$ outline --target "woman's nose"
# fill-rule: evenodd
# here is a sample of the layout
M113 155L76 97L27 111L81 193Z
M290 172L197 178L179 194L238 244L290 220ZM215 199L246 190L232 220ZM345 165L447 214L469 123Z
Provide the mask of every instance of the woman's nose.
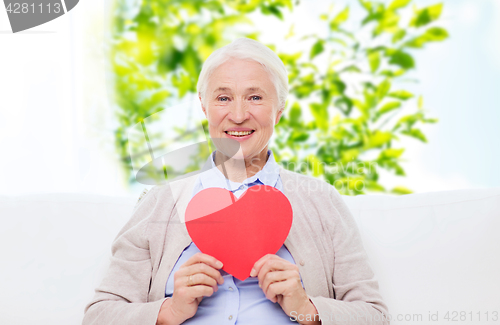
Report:
M234 123L239 124L243 123L243 122L249 118L248 108L246 104L244 102L237 100L231 108L230 116L229 117Z

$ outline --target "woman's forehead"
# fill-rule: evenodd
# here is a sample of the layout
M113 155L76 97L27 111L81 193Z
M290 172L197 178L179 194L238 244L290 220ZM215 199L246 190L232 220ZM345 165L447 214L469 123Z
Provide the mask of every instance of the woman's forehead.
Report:
M242 89L244 90L242 91L249 92L262 92L266 93L266 92L265 88L257 86L250 86ZM215 89L214 88L214 92L232 92L234 87L230 87L220 86Z
M274 89L274 85L271 79L270 73L259 63L255 61L236 59L232 59L225 62L215 69L208 79L208 89L212 88L212 92L249 91L257 91L268 92L270 88Z

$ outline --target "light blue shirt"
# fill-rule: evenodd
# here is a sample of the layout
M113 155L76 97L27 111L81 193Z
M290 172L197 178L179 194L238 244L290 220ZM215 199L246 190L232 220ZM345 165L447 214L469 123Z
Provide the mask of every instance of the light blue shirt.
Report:
M278 303L274 303L267 299L259 286L257 277L249 277L243 281L237 279L220 269L224 282L212 296L203 298L198 307L197 313L191 318L187 320L182 324L213 324L222 325L226 324L251 325L260 324L264 325L295 324L286 314ZM216 166L213 159L215 150L209 158L212 168L208 171L200 174L195 184L192 197L205 188L214 187L224 188L233 192L237 198L249 187L256 185L269 185L283 192L283 187L279 172L279 167L274 158L272 152L268 150L269 157L264 167L258 173L241 183L232 182L225 177ZM165 297L171 297L174 289L174 273L192 256L201 250L192 242L183 252L177 261L167 281ZM294 260L284 244L275 255L295 264Z

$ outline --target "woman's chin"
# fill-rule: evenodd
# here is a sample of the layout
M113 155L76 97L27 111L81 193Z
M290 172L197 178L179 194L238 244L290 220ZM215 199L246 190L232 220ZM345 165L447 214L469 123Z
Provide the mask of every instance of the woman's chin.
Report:
M239 160L243 160L247 159L241 146L240 146L237 151L236 153L233 151L220 151L230 159Z
M245 146L243 145L244 146L239 146L238 150L235 152L235 148L232 146L226 147L222 146L222 147L217 146L217 151L218 151L223 154L228 158L225 159L237 160L241 160L241 161L254 159L254 158L259 155L254 153L259 151L255 150L256 151L249 150L245 150Z

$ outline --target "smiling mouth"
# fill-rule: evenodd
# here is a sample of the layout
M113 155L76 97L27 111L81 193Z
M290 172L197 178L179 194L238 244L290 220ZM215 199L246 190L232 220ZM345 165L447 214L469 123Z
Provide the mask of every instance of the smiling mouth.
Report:
M237 137L241 137L249 135L255 132L255 130L250 130L252 131L224 131L226 134Z

